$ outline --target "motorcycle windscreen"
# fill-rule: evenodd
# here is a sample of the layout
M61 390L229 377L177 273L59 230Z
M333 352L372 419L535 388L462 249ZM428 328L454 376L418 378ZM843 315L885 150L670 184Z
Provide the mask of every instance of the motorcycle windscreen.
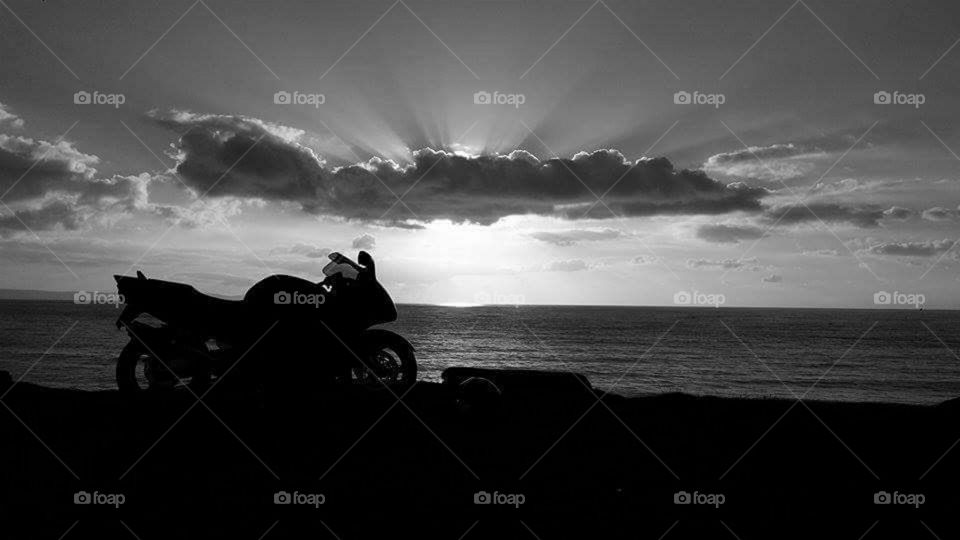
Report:
M347 279L356 280L359 274L356 269L348 264L331 261L322 270L323 274L328 277L338 274Z

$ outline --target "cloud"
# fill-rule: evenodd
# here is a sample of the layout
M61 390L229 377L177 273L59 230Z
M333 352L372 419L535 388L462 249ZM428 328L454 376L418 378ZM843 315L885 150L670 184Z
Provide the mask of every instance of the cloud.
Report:
M395 228L411 230L422 230L426 228L424 225L417 223L413 220L409 220L403 221L398 220L396 221L391 221L390 226Z
M761 280L762 283L778 283L782 282L782 275L772 274L771 275L762 277Z
M816 249L814 250L802 250L800 255L817 256L840 256L845 255L839 251L835 249Z
M544 268L544 270L552 272L570 272L586 270L590 267L586 262L580 259L572 259L570 260L559 260L548 263Z
M490 224L505 216L521 214L555 215L575 219L583 217L602 219L614 217L609 210L628 216L691 214L721 214L737 211L757 211L767 191L737 183L726 185L707 176L703 171L677 170L667 158L642 158L632 163L616 150L599 150L561 159L540 160L528 152L518 150L506 155L469 156L427 148L412 152L413 162L403 165L379 158L344 167L330 168L323 158L298 142L304 132L241 116L203 115L180 111L150 114L157 123L182 134L174 147L178 172L193 190L214 197L231 196L298 203L305 212L368 221L389 221L383 214L393 206L391 219L446 220ZM411 189L403 201L416 215L397 203L394 194ZM603 204L597 204L590 192L607 192Z
M0 236L6 237L16 233L61 230L71 231L80 229L85 223L108 222L115 216L137 211L159 215L158 210L147 203L147 184L152 180L149 175L131 176L117 176L107 179L86 178L90 157L78 152L66 142L66 146L56 145L47 146L51 163L35 166L30 175L5 186L10 192L3 200L9 200L12 214L0 217ZM5 176L3 159L11 154L5 154L2 147L4 135L0 135L0 183ZM21 144L27 141L33 144L31 139L20 139ZM39 168L41 176L33 176Z
M922 218L929 221L952 221L956 214L955 212L942 207L933 207L922 211Z
M148 204L148 186L154 179L150 174L130 175L117 175L107 178L99 177L96 167L100 162L99 156L85 153L66 140L54 142L17 135L0 134L0 195L13 213L0 219L0 234L7 235L24 231L75 230L87 223L107 223L119 216L136 211L158 216L159 210ZM10 120L10 112L4 111L6 120Z
M244 201L234 196L215 199L197 199L178 205L150 203L149 198L150 185L171 181L168 176L145 173L102 177L96 168L102 160L96 155L86 153L67 140L52 142L27 136L0 134L0 195L15 214L3 219L2 234L9 235L18 231L37 231L86 229L96 225L110 226L125 217L136 216L159 219L187 228L196 228L221 223L227 218L239 213ZM298 134L276 128L277 137L294 138ZM29 229L18 221L19 216Z
M822 221L826 223L845 223L862 228L873 228L879 226L879 222L884 216L884 211L871 207L858 207L846 206L841 204L821 202L804 205L791 205L768 209L764 211L763 217L765 221L782 225L791 225Z
M636 265L642 265L642 266L655 264L661 262L661 259L659 257L649 256L640 255L633 258L630 262Z
M713 225L702 225L697 228L696 237L708 242L719 243L737 243L742 240L759 239L765 234L765 230L758 227L752 226L727 225L723 224L715 224Z
M145 215L151 215L163 218L167 223L189 229L201 228L226 223L228 218L238 215L244 203L235 198L211 200L199 199L185 206L156 204L152 203L143 205L137 208Z
M928 257L940 254L945 252L952 248L954 241L947 239L936 241L884 243L870 247L868 251L873 254L880 255L919 257Z
M741 259L729 259L715 260L699 258L700 259L689 259L685 262L687 267L693 269L714 269L737 270L745 270L756 271L761 268L757 266L758 260L756 257Z
M823 157L825 155L822 151L811 150L792 143L763 146L755 146L736 151L717 154L709 157L702 167L707 173L769 181L780 182L805 175L813 169L814 165L810 159Z
M884 218L889 219L900 220L904 220L908 219L916 213L910 209L897 206L893 206L883 212Z
M6 123L15 128L22 128L24 125L24 120L11 112L7 106L0 102L0 124Z
M810 187L808 192L820 195L845 195L871 188L877 186L877 181L873 180L866 180L854 178L845 178L837 180L822 180Z
M617 239L626 236L622 231L608 228L599 230L582 230L582 229L562 231L547 231L535 232L529 235L538 240L560 246L571 246L583 242L601 241Z
M374 236L365 232L364 234L353 239L352 246L354 249L369 250L373 249L375 247L376 241Z
M328 248L322 248L312 245L304 243L297 243L290 246L282 247L277 247L270 250L270 255L296 255L312 259L325 258L330 254L332 250Z
M0 192L5 192L4 201L11 202L39 198L52 191L82 194L89 189L96 189L94 177L99 160L98 156L86 154L76 149L72 143L64 140L54 143L42 140L36 140L28 137L0 134Z
M0 216L0 236L6 237L15 232L28 231L46 231L60 228L70 230L76 230L83 218L73 206L63 201L55 201L44 206L33 209L24 209L16 211L13 215Z

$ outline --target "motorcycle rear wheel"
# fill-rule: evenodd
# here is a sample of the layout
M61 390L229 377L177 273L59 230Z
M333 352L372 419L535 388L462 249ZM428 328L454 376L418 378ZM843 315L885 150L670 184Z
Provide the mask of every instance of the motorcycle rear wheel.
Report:
M128 394L134 394L146 390L173 390L177 385L177 379L161 366L157 366L151 353L142 345L132 339L124 348L119 355L116 366L116 382L121 393Z

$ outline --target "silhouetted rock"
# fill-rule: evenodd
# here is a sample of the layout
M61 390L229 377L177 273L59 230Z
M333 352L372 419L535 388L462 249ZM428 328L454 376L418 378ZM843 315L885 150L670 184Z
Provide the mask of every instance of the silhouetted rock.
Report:
M459 411L466 416L483 417L496 416L500 411L502 404L502 391L497 385L487 378L479 377L469 377L458 384L456 401Z
M515 395L520 393L559 394L583 394L585 389L589 391L592 387L587 377L581 374L570 372L512 369L494 369L467 367L451 367L443 371L442 379L445 383L457 385L470 378L481 378L491 381L504 392Z

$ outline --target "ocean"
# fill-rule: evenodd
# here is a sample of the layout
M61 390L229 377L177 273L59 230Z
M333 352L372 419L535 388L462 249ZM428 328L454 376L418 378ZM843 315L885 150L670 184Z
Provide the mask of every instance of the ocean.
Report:
M787 398L806 395L804 399L932 404L960 395L960 312L948 311L543 306L452 307L400 305L398 322L387 326L407 337L416 348L421 380L438 381L444 368L455 366L575 371L586 375L595 387L628 396L676 392L700 395ZM108 305L76 305L72 302L0 300L0 369L10 371L13 378L50 386L95 390L114 388L114 361L128 338L113 325L120 310Z

